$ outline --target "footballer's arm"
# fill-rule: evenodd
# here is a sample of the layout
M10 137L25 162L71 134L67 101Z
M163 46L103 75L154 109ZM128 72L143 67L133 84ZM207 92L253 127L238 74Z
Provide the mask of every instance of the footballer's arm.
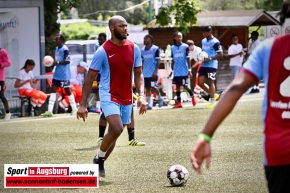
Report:
M141 66L139 67L134 68L134 79L135 85L139 95L138 104L136 104L140 107L139 111L139 114L144 114L142 113L146 112L146 101L144 97L144 77L142 72L142 68Z
M95 79L96 75L97 75L98 71L90 69L86 77L85 78L84 84L82 88L82 98L79 109L78 108L77 119L82 118L84 122L85 120L86 119L88 114L86 106L87 99L92 88L92 84Z

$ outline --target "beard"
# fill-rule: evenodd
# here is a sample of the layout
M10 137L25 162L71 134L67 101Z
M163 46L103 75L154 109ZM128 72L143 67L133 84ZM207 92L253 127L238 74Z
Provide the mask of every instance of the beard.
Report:
M114 34L117 39L122 40L127 39L127 36L123 37L115 28L114 30Z

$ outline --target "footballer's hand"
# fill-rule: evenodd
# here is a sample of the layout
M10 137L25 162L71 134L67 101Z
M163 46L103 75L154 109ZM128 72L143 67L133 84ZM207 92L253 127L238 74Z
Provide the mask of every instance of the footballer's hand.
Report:
M88 112L86 107L84 106L80 106L78 109L77 114L77 118L79 121L79 118L82 118L85 123L85 118L86 120L88 116Z
M139 97L137 102L137 106L139 109L139 114L143 114L146 113L146 109L147 111L146 106L146 101L144 96L140 97Z
M201 173L201 167L204 160L206 161L206 168L208 168L210 167L211 155L211 148L210 143L207 142L203 139L198 139L196 142L194 147L191 153L191 163L193 168L199 173Z

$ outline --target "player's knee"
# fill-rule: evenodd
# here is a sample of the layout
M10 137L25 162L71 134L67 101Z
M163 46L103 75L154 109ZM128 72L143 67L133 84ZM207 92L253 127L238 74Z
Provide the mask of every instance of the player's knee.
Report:
M4 92L0 92L0 98L3 103L7 102L7 100L4 94Z
M111 132L113 135L117 137L120 136L123 131L123 126L114 126L113 128L108 131Z

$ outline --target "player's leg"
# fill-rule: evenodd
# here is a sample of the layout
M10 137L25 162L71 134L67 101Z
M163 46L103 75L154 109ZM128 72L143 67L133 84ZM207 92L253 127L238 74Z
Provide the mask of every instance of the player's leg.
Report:
M174 77L173 81L175 82L176 86L176 93L177 101L176 99L177 103L172 107L175 108L182 108L181 97L181 92L182 82L182 78L180 77Z
M6 121L10 120L11 116L11 114L9 108L9 104L7 99L4 94L5 90L6 90L6 86L4 81L0 81L0 98L4 106L5 110L5 116L4 120Z
M57 80L53 79L52 82L52 86L51 93L49 98L48 109L47 111L41 114L41 116L47 117L51 117L53 114L53 109L56 99L56 91L57 87L60 87L61 86L61 82Z
M144 78L145 91L146 95L147 106L147 110L151 110L152 108L151 92L151 78Z
M105 116L104 113L102 113L99 119L99 137L97 142L97 146L100 146L102 142L105 132L107 125L107 121Z
M130 117L132 109L132 105L124 106L108 101L102 101L101 107L102 106L103 111L106 116L106 120L108 121L109 125L108 133L105 135L103 139L97 154L93 159L93 163L98 164L99 164L99 169L100 175L101 177L105 177L104 161L108 158L111 152L113 151L114 147L116 141L123 131L124 124L129 124L130 122Z
M192 90L189 86L188 79L186 76L183 80L184 83L183 86L188 93L189 93L192 100L192 105L195 106L196 104L196 102L194 94Z
M156 95L158 98L158 106L160 109L163 105L163 99L160 92L159 93L158 82L157 84L158 76L156 80L152 80L151 84L152 84L151 90L156 93Z
M139 140L135 138L135 127L134 116L134 112L132 108L131 119L131 123L127 125L128 136L129 140L128 142L128 146L145 146L145 143L140 141Z
M208 76L207 76L209 87L209 92L210 98L209 100L210 104L205 107L208 108L214 108L215 105L214 104L217 99L218 101L219 95L217 94L215 94L215 86L214 82L216 79L216 69L214 68L210 68L206 69L208 70Z
M76 103L75 101L75 97L72 93L70 89L70 85L69 80L67 85L64 85L64 87L66 94L67 94L69 99L70 105L72 109L71 115L75 115L77 111Z
M206 84L205 85L205 81L207 76L206 72L205 74L201 73L200 72L199 70L198 84L203 90L209 94L210 94L209 86Z

